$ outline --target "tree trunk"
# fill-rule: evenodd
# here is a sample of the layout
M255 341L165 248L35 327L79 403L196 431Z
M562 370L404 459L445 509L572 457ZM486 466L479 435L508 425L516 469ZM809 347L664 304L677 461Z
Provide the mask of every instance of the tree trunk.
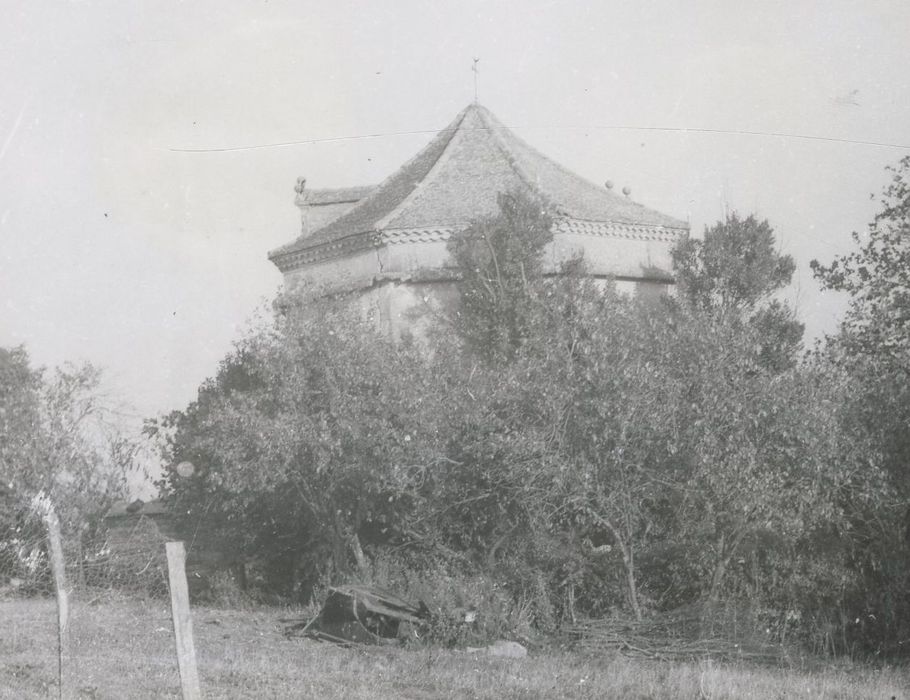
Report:
M634 557L631 545L627 547L620 545L626 571L627 583L628 587L629 601L637 621L642 621L642 615L638 599L637 590L637 585L634 566Z
M291 595L301 602L306 602L305 592L303 590L303 584L304 578L303 567L304 557L302 552L298 551L293 554L293 560L290 573L290 587Z
M241 591L246 592L248 589L248 582L245 562L241 561L236 561L231 565L231 569L233 572L234 577Z
M613 536L616 544L620 549L626 574L629 602L637 621L641 621L642 616L637 593L637 584L635 575L633 546L630 540L627 544L621 536L619 530L607 519L595 514L595 518L605 527L608 529Z
M364 576L368 574L368 565L358 536L355 532L351 539L351 549L354 555L358 570L361 575Z
M719 599L721 586L723 582L726 569L726 554L725 550L726 538L724 533L721 533L717 545L717 554L710 585L706 601L705 612L705 616L713 618Z
M348 560L347 555L348 543L347 539L344 535L344 527L340 515L336 513L333 520L332 535L332 557L334 570L338 573L346 573L348 570Z
M714 624L717 617L717 612L720 596L720 589L725 575L726 567L726 561L722 558L716 562L712 577L711 585L708 594L702 613L702 621L703 633L709 635L714 635Z
M721 534L717 544L717 557L703 615L703 621L709 621L713 623L720 600L720 594L729 565L737 551L747 531L745 527L733 537L732 543L728 541L724 533Z
M577 623L575 608L575 588L574 583L570 582L567 588L567 605L570 622L574 625Z
M721 532L717 545L717 554L707 599L709 606L713 606L718 601L720 588L722 583L726 567L725 560L725 551L724 551L726 539L725 534Z
M734 529L734 535L731 542L727 539L725 533L721 534L717 544L717 559L712 576L712 580L707 599L709 606L713 608L719 601L720 593L728 567L748 531L743 525L738 533Z

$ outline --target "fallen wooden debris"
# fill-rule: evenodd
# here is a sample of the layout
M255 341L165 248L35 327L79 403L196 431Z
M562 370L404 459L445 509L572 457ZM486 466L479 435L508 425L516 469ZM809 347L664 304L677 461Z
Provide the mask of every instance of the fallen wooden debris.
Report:
M579 650L600 653L610 651L628 656L657 660L678 661L706 659L746 661L763 664L778 664L786 655L786 650L780 645L752 634L724 634L725 630L713 630L705 622L701 612L696 606L658 615L641 621L622 619L583 620L561 630L573 647Z
M331 589L318 615L309 621L297 623L287 628L285 632L289 636L296 634L343 645L358 644L397 644L406 625L416 627L429 618L429 610L421 600L415 604L405 600L390 592L374 587L350 585Z

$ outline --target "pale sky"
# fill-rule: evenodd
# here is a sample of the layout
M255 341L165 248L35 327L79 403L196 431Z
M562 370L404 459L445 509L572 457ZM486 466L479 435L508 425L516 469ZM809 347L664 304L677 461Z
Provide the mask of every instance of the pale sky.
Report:
M887 182L884 167L910 152L910 2L763 2L743 10L731 2L401 1L391 2L79 1L0 0L0 346L24 344L40 366L84 359L107 369L109 385L143 417L186 406L254 314L278 289L282 277L266 258L267 251L296 237L299 221L292 189L299 174L314 188L377 183L411 156L473 99L471 59L479 56L479 100L534 147L593 181L632 187L632 199L685 220L698 232L729 209L770 219L783 251L795 256L799 270L790 295L812 335L833 330L844 302L818 291L807 264L851 249L850 231L863 230L877 208L869 196ZM289 142L295 145L200 153L180 149L225 149Z

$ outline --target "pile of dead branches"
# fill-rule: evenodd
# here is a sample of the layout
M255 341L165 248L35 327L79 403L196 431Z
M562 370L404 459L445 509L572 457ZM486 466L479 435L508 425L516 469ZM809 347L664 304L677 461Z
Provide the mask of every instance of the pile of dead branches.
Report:
M595 620L580 620L562 630L575 649L593 653L614 652L633 657L673 661L708 659L723 661L732 660L774 664L780 663L784 655L782 647L763 638L761 632L754 629L731 629L730 625L707 622L703 610L698 606L691 606L674 611L656 614L641 621L614 618Z

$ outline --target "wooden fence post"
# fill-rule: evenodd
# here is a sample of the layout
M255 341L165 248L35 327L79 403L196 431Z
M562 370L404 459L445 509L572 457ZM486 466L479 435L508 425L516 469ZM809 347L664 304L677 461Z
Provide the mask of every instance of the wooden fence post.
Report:
M183 542L166 542L166 550L175 639L182 693L184 700L201 700L201 694L196 662L187 582L185 570L185 551Z
M58 612L58 697L62 698L70 696L66 690L65 673L68 662L69 653L68 632L69 602L66 584L65 565L60 529L59 519L49 500L44 506L44 519L47 527L50 563L54 581Z

